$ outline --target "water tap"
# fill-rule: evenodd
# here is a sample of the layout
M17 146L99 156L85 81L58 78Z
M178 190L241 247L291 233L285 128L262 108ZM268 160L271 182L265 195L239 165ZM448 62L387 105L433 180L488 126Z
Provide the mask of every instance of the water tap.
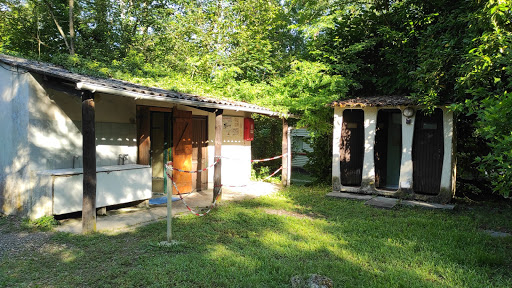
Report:
M81 157L78 155L74 155L73 157L73 161L72 168L74 169L76 165L76 160L77 160Z
M128 154L119 154L119 164L121 165L125 165L125 160L129 159L128 158Z

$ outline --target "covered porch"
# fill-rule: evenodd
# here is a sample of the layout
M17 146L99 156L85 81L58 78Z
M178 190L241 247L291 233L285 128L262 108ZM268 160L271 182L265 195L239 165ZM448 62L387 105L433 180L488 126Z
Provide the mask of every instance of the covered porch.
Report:
M107 210L105 214L97 217L96 231L104 233L116 233L132 229L158 221L163 220L167 217L167 203L162 204L135 206L130 206L113 210ZM232 201L238 201L247 199L251 199L271 194L279 190L280 186L275 184L262 182L251 182L246 187L230 188L224 188L222 191L222 202L218 203L222 205ZM212 202L211 196L214 189L209 189L204 191L196 192L184 196L185 202L179 200L172 202L172 216L177 217L190 214L190 212L186 206L185 203L198 212L204 211L208 209ZM82 232L82 225L81 218L68 218L70 219L60 220L60 225L54 229L58 231L79 234Z
M0 198L4 199L3 213L17 213L34 218L49 215L58 215L82 211L84 232L95 231L97 208L104 210L110 206L150 199L153 192L178 194L165 176L165 164L172 161L173 167L187 171L200 171L215 163L213 168L202 173L189 173L174 171L172 177L178 189L182 193L210 191L210 200L217 199L224 185L241 186L249 183L251 172L251 142L255 127L250 122L252 113L283 119L283 184L288 185L288 126L285 116L263 107L241 102L222 100L140 85L113 79L103 79L77 74L53 65L4 55L0 55L0 61L17 69L0 71L5 79L12 79L0 87L15 100L7 104L6 110L14 114L5 118L11 121L5 125L19 130L22 141L16 141L30 157L21 158L13 153L5 156L5 165L22 165L25 173L0 175L14 185L6 185ZM13 121L19 114L23 121ZM28 182L23 186L14 184L20 182ZM18 86L11 87L12 82Z

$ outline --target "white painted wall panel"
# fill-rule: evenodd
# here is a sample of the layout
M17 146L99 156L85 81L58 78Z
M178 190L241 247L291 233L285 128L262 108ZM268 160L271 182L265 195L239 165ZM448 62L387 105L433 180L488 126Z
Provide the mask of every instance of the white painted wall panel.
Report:
M97 178L97 186L96 207L101 207L148 199L152 197L151 186L151 169L149 166L133 165L102 167L98 169ZM82 191L83 178L82 169L67 169L58 171L60 170L48 171L54 176L53 197L53 214L57 215L62 214L80 211L82 210ZM123 168L127 170L118 170Z
M441 189L445 189L449 191L455 191L452 186L453 168L453 163L452 163L454 156L453 146L454 126L453 122L454 119L453 112L448 110L447 108L443 108L443 115L444 153L442 169Z
M415 115L409 119L411 123L407 124L407 118L402 116L402 153L401 158L400 179L399 181L400 189L407 190L411 190L413 187L413 174L412 151L413 139L414 135L414 131ZM402 107L402 113L406 107Z
M27 134L29 118L28 109L29 89L28 80L32 76L24 71L2 64L5 69L0 69L0 133L3 137L0 142L0 211L6 214L27 214L30 206L30 192L33 186L33 181L31 181L30 165L30 158L31 154L27 139Z
M231 127L229 134L223 133L223 144L221 150L223 158L222 161L222 181L223 185L245 185L250 181L251 173L251 141L245 141L243 138L243 119L247 116L243 113L235 113L231 111L225 111L223 118L223 123L230 123L231 125L234 123L238 123L238 134L234 134L235 130ZM210 112L208 128L209 141L208 152L209 163L213 163L214 159L215 120L215 115ZM213 169L210 169L209 174L209 188L213 188ZM237 121L233 121L235 117Z
M362 185L366 189L374 189L375 177L374 150L377 115L378 109L375 107L368 107L362 111L364 111L364 131L365 135L364 146L365 146L362 176Z
M340 107L334 107L333 134L333 147L332 151L333 155L332 160L332 191L341 191L341 183L340 179L341 175L340 166L340 149L342 129L343 117L343 113L344 109Z
M248 183L250 179L251 173L251 146L233 145L224 145L222 154L224 158L222 164L222 181L223 185L243 185Z
M29 107L30 113L30 121L29 140L31 145L32 161L39 171L45 170L73 168L73 157L78 156L79 158L75 160L75 167L82 167L81 101L78 97L51 90L44 90L36 80L32 81L33 90L31 94ZM119 161L119 154L128 154L128 160L124 163L136 163L137 155L137 144L136 140L137 134L135 120L135 103L133 99L116 96L99 94L95 96L96 112L96 139L97 151L96 166L102 166L117 165Z

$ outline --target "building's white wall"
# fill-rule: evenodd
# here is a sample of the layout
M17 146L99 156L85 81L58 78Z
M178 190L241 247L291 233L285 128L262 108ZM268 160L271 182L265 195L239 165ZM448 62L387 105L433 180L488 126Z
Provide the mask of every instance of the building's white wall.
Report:
M208 165L209 165L213 164L215 160L214 155L215 157L215 113L208 113ZM213 189L214 183L213 185L214 180L213 179L214 173L214 169L213 167L209 170L208 177L208 187L209 189ZM223 150L223 147L221 147L221 154Z
M454 192L454 187L452 187L453 173L454 173L453 168L454 151L453 147L454 125L454 121L453 112L448 110L447 108L443 107L443 119L444 149L444 153L442 169L441 184L441 191L443 189L452 193Z
M97 166L108 166L120 164L119 159L119 154L127 154L128 156L124 163L129 164L137 163L137 137L136 114L136 107L135 102L132 98L126 97L122 97L104 94L95 94L96 116L96 130Z
M33 156L33 160L38 170L45 170L73 168L73 162L76 168L82 167L81 98L49 89L45 90L37 82L33 80L33 93L31 93L29 108L30 112L30 124L29 139ZM97 166L119 165L119 154L128 154L128 158L125 164L136 163L137 157L136 126L135 122L136 114L135 103L132 98L114 96L103 94L95 94L96 147L97 153L96 162ZM78 157L74 162L73 157Z
M228 135L226 129L223 129L223 135L221 153L222 157L222 181L223 185L242 185L246 184L250 181L251 173L251 141L245 141L243 136L244 120L245 117L250 117L249 113L224 110L223 119L223 125L226 126L230 121L232 125L238 122L238 133L236 134ZM210 114L214 114L209 117L209 148L208 146L209 163L213 163L214 159L215 137L215 117L214 112ZM209 173L209 187L213 188L213 173Z
M30 191L34 183L30 180L31 176L29 163L32 156L27 139L29 120L28 110L29 88L28 79L32 78L29 73L1 64L7 69L0 69L0 134L3 138L0 142L0 212L7 214L25 214L30 201ZM13 72L7 71L12 68Z
M81 102L79 98L75 97L59 92L46 91L34 78L30 82L31 90L29 104L30 120L29 135L28 139L31 147L31 161L34 165L34 169L41 171L51 169L57 169L72 168L74 154L81 157L76 161L81 163L82 147L82 141L80 119L81 121Z
M39 82L41 78L37 75L28 79L30 89L28 106L29 120L28 137L27 142L30 146L31 182L32 186L29 216L35 218L52 214L53 204L52 178L44 173L49 170L77 168L82 167L82 142L81 101L80 97L75 96L49 89L44 89ZM135 123L136 115L135 103L132 98L120 97L102 94L95 94L96 163L97 167L119 165L119 154L129 154L125 164L136 163L137 156L136 127Z
M340 151L342 129L343 117L343 113L344 109L340 107L335 107L334 110L333 133L333 146L332 169L332 187L333 191L341 191L340 168Z
M377 117L378 109L375 107L368 107L362 111L364 111L364 134L365 132L364 141L364 155L362 175L362 185L364 189L375 189L375 174L374 155L374 151L376 128Z
M412 190L413 186L413 171L412 154L413 136L414 138L415 115L410 118L410 124L407 124L407 118L402 116L402 151L401 162L400 175L399 188L405 191ZM406 107L401 107L402 114Z

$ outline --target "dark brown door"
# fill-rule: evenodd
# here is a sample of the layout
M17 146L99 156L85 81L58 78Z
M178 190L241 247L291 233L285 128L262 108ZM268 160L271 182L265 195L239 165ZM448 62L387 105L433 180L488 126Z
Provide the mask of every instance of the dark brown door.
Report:
M347 186L360 186L362 179L362 172L364 153L364 127L363 123L364 119L364 114L362 110L358 109L348 109L343 112L342 136L341 139L340 152L341 184Z
M193 170L201 170L207 167L208 157L207 150L208 152L207 117L195 116L192 119L193 126L192 137L192 166ZM192 174L192 188L198 191L207 190L208 184L208 170L198 173Z
M148 107L141 106L137 106L137 134L138 154L137 163L143 165L150 165L150 150L151 146L150 135L150 112Z
M440 186L442 170L442 164L444 153L443 124L443 114L441 109L435 109L431 115L418 110L416 117L413 143L412 157L413 163L413 188L416 193L433 195L437 195L440 191Z
M389 126L387 122L387 113L383 110L378 111L376 130L374 151L375 173L375 186L379 188L385 187L386 183L386 172L387 154L388 134Z
M192 112L188 111L182 111L174 109L173 112L173 141L172 158L174 167L183 170L189 171L193 170L192 165ZM173 178L176 185L181 193L190 193L192 190L192 174L173 170ZM173 194L177 194L176 188L173 186Z

